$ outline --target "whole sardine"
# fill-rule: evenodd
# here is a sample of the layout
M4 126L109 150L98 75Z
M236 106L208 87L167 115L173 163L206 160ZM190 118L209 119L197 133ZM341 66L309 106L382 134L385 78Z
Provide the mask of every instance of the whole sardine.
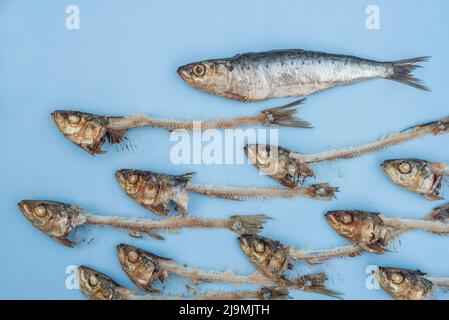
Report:
M180 67L177 71L181 78L196 89L230 99L244 102L259 101L274 98L304 96L330 88L376 78L383 78L403 83L422 90L428 90L412 73L415 69L420 67L417 63L425 61L430 57L420 57L396 61L382 62L344 55L301 50L278 50L265 52L240 54L230 58L207 60L188 64Z

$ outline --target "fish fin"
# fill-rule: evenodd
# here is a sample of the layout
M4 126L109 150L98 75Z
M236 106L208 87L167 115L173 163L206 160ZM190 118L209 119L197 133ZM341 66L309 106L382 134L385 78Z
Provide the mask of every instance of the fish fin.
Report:
M441 175L449 175L449 165L445 163L441 162L435 162L431 163L427 163L427 165L431 170L434 174Z
M186 181L184 182L189 182L196 173L197 172L191 172L187 173L175 176L177 178L175 179Z
M301 99L282 106L269 109L265 110L261 112L264 116L265 121L265 125L272 126L298 127L299 128L312 128L311 124L308 122L295 117L297 110L296 106L304 103L305 99Z
M304 291L313 292L329 296L340 299L342 294L336 291L326 288L325 283L328 279L327 275L324 273L315 273L317 274L304 275L300 276L292 281Z
M158 215L163 216L167 216L168 214L168 207L167 209L168 203L158 203L157 205L143 204L141 204L143 207L152 212Z
M363 244L359 245L362 249L368 252L374 253L380 255L386 252L390 252L392 251L388 249L377 243L373 244Z
M165 238L157 233L155 232L146 232L147 235L157 240L165 240Z
M89 153L94 156L96 155L100 155L105 153L107 152L99 147L100 146L94 145L89 145L87 146L82 146L82 148L86 150Z
M443 223L448 223L449 221L449 204L445 204L435 208L428 217L425 218L426 221L431 221ZM441 233L434 232L434 234L441 235Z
M76 244L75 242L64 237L59 237L51 236L52 239L67 247L74 248Z
M399 82L413 87L421 90L430 91L430 89L424 85L423 85L421 80L413 76L412 73L415 69L422 67L416 63L428 61L431 58L427 56L424 57L418 57L410 59L400 60L391 62L393 69L393 74L385 78Z
M434 201L444 200L445 198L438 195L434 193L427 193L429 194L424 194L424 196L427 200Z
M115 129L108 127L106 131L106 135L108 139L109 143L114 144L118 144L122 142L124 138L128 131L128 129Z
M265 215L261 214L262 215L236 215L230 217L230 225L229 229L237 233L242 234L256 234L262 231L264 223L271 218Z

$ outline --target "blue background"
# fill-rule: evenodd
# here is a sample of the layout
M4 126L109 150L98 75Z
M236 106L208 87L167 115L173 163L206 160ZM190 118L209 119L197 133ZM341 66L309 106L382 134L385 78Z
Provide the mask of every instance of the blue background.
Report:
M87 264L110 275L126 287L135 288L121 270L115 254L115 245L121 242L133 244L192 266L216 270L232 269L243 274L255 271L238 248L235 235L225 230L189 230L167 236L165 241L135 239L115 230L97 228L87 231L93 242L73 249L63 247L33 228L16 208L20 199L50 199L82 205L88 211L103 214L155 217L126 197L115 182L114 171L122 167L147 169L174 174L196 171L194 183L243 186L252 185L262 186L277 185L250 165L172 165L168 155L173 144L165 130L141 129L131 131L140 144L137 151L128 153L113 151L99 157L92 157L66 140L51 121L50 113L56 109L71 108L100 114L123 115L142 113L165 118L196 119L228 118L253 114L288 100L243 104L199 92L186 85L175 73L178 66L197 60L231 56L237 53L285 48L300 48L350 54L381 60L394 60L429 54L433 57L418 74L433 91L424 92L386 80L377 80L331 90L310 97L299 115L314 125L314 130L284 129L279 130L280 145L306 153L372 141L384 134L448 115L449 93L447 86L449 46L447 39L449 2L444 0L296 1L199 1L127 1L109 0L43 1L1 0L0 5L0 94L2 150L0 160L1 183L0 200L0 298L53 299L83 299L80 291L66 289L66 266ZM286 244L305 249L323 249L347 244L325 221L323 214L330 209L359 209L383 212L387 216L422 218L441 202L431 202L397 187L385 177L378 164L386 158L415 157L449 163L449 135L424 139L351 160L323 163L314 166L318 182L328 182L342 189L333 202L320 202L302 198L232 202L191 194L190 213L200 217L222 217L242 213L264 213L274 218L262 235L282 240ZM329 286L344 293L347 299L388 299L386 292L366 289L367 265L380 265L419 268L435 276L449 276L449 239L421 232L411 232L402 236L392 253L381 256L366 254L356 258L336 260L312 269L327 271L331 279ZM81 12L81 30L65 29L65 8L72 3L78 5ZM381 30L367 30L365 9L371 3L380 7ZM328 297L302 292L291 292L297 299L322 299ZM182 285L173 279L173 292ZM221 288L221 285L207 285L202 288Z

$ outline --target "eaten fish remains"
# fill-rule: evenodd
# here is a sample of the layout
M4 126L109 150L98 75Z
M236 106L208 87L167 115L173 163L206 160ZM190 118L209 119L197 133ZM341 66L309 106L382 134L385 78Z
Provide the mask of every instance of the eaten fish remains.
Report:
M441 188L444 178L449 175L449 167L446 163L438 162L434 163L419 159L393 159L384 161L381 165L382 168L388 177L395 183L406 190L419 194L430 200L443 200L444 198L440 196Z
M371 79L382 78L399 82L423 90L429 90L411 72L420 67L419 62L427 61L430 57L420 57L396 61L382 62L345 55L301 50L295 50L278 50L265 52L240 54L230 58L214 59L196 62L179 67L177 72L181 78L193 87L201 91L234 100L245 102L260 101L274 98L306 96L330 88L359 82Z
M211 291L204 294L191 295L187 296L147 295L140 294L132 290L126 288L120 285L107 275L91 268L84 266L80 266L77 270L77 276L79 280L80 289L84 296L89 300L226 300L255 299L266 300L289 299L288 291L283 289L275 289L265 288L255 291L235 291L231 292Z
M264 215L238 215L232 216L226 219L204 219L191 216L177 216L160 221L140 218L132 218L116 216L106 216L87 214L83 209L78 206L53 201L39 200L23 200L18 205L20 210L28 221L35 227L56 241L68 247L73 247L77 244L70 238L71 232L80 226L89 224L100 226L107 226L126 231L135 236L147 235L163 241L163 237L158 234L158 232L176 232L186 228L224 228L240 234L251 234L260 232L263 228L263 224L270 218Z
M92 155L102 154L106 152L101 148L107 139L112 144L117 144L124 143L126 147L130 147L127 143L126 135L129 129L142 127L163 128L169 130L181 130L192 131L194 128L194 122L200 124L202 130L213 129L229 129L255 125L270 126L283 126L292 127L311 128L310 124L307 122L295 117L296 111L296 106L303 103L305 98L286 105L265 110L254 116L241 117L228 120L193 121L184 121L168 120L153 118L143 115L136 115L123 117L115 116L106 116L71 110L57 110L51 114L53 120L63 135L70 141Z
M423 220L415 219L389 218L385 217L379 213L356 210L344 210L330 211L326 213L326 217L330 225L343 237L347 239L367 252L378 254L382 254L390 250L386 247L402 233L413 230L421 230L439 235L449 234L449 226L447 223L449 220L449 205L443 205L436 208Z
M339 189L326 184L317 184L306 187L300 187L292 189L282 188L233 187L204 185L194 184L190 181L194 173L190 173L179 175L164 174L148 171L129 169L121 169L116 172L115 176L118 183L124 192L133 200L151 212L164 216L168 214L168 208L171 203L174 205L175 210L183 213L187 212L189 200L188 192L193 192L209 196L233 200L241 200L249 198L256 198L263 199L279 197L280 198L289 198L297 196L301 196L319 200L331 200Z

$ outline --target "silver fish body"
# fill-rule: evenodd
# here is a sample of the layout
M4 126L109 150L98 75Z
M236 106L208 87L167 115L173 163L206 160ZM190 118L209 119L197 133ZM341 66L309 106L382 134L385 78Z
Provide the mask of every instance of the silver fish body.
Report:
M224 59L210 60L189 64L178 69L178 73L184 80L197 89L231 99L245 102L258 101L274 98L306 96L333 87L376 78L387 78L423 89L427 89L419 84L419 80L411 77L411 72L418 67L415 63L425 60L427 58L418 58L393 62L380 62L351 56L294 49L296 50L280 50L257 53L247 53Z

